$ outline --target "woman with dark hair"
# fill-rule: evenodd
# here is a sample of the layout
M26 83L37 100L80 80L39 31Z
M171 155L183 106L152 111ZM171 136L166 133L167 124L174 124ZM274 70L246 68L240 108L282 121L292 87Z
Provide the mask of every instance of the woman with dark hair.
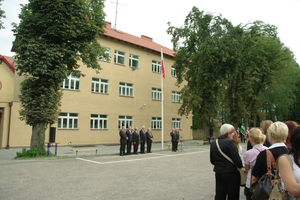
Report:
M215 200L224 200L228 198L230 200L239 200L240 188L240 174L236 167L241 168L243 167L241 159L239 155L237 146L233 139L234 134L235 130L233 126L229 124L223 124L220 129L220 135L217 140L214 140L210 145L210 161L214 166L215 177L216 183L216 189ZM233 163L228 160L222 155L221 151L231 159Z
M292 132L294 129L295 128L298 126L297 122L293 121L285 121L284 123L287 125L288 129L288 134L285 144L287 147L289 151L291 148L291 136Z
M300 125L293 130L293 131L291 135L291 150L289 151L289 155L288 155L292 162L292 168L288 157L284 156L279 157L278 162L280 175L283 182L282 185L288 192L288 199L291 200L299 200L300 198L300 145Z

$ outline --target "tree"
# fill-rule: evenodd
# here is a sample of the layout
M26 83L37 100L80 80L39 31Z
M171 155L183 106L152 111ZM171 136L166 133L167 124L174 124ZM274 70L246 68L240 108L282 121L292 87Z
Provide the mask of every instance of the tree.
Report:
M1 1L2 1L4 0L0 0L0 29L4 29L3 22L2 23L1 19L6 17L5 14L4 10L1 10L1 5L2 7Z
M39 150L45 152L44 146L45 130L49 124L51 125L57 121L61 97L60 84L67 76L71 74L75 76L85 76L80 72L78 61L81 60L86 66L95 69L98 73L101 68L97 61L98 56L108 57L103 53L105 51L97 41L97 37L105 32L103 28L106 24L104 19L105 15L103 11L104 4L101 0L29 0L29 3L23 6L19 16L20 20L20 25L14 24L14 34L16 38L13 44L13 50L17 53L16 58L18 75L22 75L26 78L21 84L21 93L20 98L21 102L20 119L25 121L28 125L32 126L32 134L30 148Z
M186 18L183 27L178 28L171 26L169 21L168 34L172 35L173 48L176 52L174 59L175 59L175 66L177 77L177 84L180 85L185 81L188 83L181 89L181 97L183 102L179 110L179 115L187 115L191 112L198 113L201 117L205 135L209 137L210 127L213 127L214 119L218 116L219 106L220 108L219 99L220 79L219 75L220 71L219 63L220 55L214 53L219 51L220 43L223 32L226 32L226 26L231 26L231 24L220 16L214 16L210 14L205 14L194 6Z

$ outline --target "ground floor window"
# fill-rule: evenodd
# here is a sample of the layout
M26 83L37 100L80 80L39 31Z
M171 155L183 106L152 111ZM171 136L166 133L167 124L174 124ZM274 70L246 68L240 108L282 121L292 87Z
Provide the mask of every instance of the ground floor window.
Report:
M182 129L182 125L181 120L180 118L172 118L172 128L175 128Z
M151 128L154 129L162 129L162 121L161 117L152 117L152 120L151 125L152 123Z
M58 129L78 129L78 122L79 120L78 113L60 113L58 119Z
M93 114L91 114L90 124L90 128L93 129L108 129L108 122L107 115Z
M128 126L133 127L133 117L131 116L119 116L119 129L121 129L123 125L124 127L125 125L125 129L126 128L130 127Z

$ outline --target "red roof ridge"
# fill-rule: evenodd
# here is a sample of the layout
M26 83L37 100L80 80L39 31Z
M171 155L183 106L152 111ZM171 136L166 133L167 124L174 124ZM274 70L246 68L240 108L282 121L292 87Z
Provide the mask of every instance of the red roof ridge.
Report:
M14 59L15 58L11 57L0 55L0 60L2 60L10 67L13 72L15 72L15 69L13 65L14 63Z

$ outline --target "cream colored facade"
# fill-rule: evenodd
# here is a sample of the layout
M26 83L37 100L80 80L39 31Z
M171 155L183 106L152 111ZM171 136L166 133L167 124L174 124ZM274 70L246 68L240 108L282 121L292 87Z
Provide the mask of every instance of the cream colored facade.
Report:
M105 35L100 37L99 41L103 47L109 48L110 62L98 60L103 70L98 74L92 69L88 69L82 64L80 69L86 76L80 78L78 90L68 89L63 89L63 96L62 100L61 113L77 115L75 121L69 118L65 121L61 118L59 123L52 125L52 127L56 127L56 141L63 145L71 144L76 145L111 144L119 143L119 121L122 115L131 118L132 127L138 127L140 131L142 125L152 128L152 132L154 136L154 141L158 142L162 140L162 129L153 127L153 118L161 118L161 100L152 100L152 89L155 88L161 89L161 74L152 72L152 60L161 62L161 55L160 51L126 41L113 37ZM0 89L0 92L4 92L11 98L2 99L3 93L1 95L0 109L4 110L4 117L2 117L0 129L1 143L2 148L7 147L8 127L7 123L9 106L8 102L13 101L11 119L9 147L30 146L31 128L20 121L18 112L20 104L18 99L21 77L15 75L15 80L12 79L13 73L9 73L6 69L6 75L2 75L3 67L1 66L0 81L4 77L10 76L9 80L2 81L8 83L13 88L14 94L11 90L5 91ZM171 67L174 63L173 56L164 53L165 80L163 78L163 108L164 112L163 121L163 141L170 141L170 134L172 127L172 121L177 121L180 126L180 134L184 140L188 139L192 139L192 117L181 116L176 113L182 104L177 102L172 102L172 92L179 92L181 89L175 86L176 78L171 75ZM108 89L106 94L94 92L92 92L92 79L96 78L107 81ZM97 115L104 116L107 127L99 126L91 128L91 115ZM131 84L132 96L124 96L119 94L120 83ZM125 64L115 64L114 59L115 50L125 53ZM139 67L134 70L129 65L129 56L132 54L138 57L139 63ZM149 38L145 39L129 35L131 37L141 41L148 40L146 45L149 44ZM49 128L46 132L46 143L49 139ZM64 124L70 126L75 126L71 128L65 128ZM156 47L161 45L151 42ZM169 52L173 50L171 50L164 48Z

